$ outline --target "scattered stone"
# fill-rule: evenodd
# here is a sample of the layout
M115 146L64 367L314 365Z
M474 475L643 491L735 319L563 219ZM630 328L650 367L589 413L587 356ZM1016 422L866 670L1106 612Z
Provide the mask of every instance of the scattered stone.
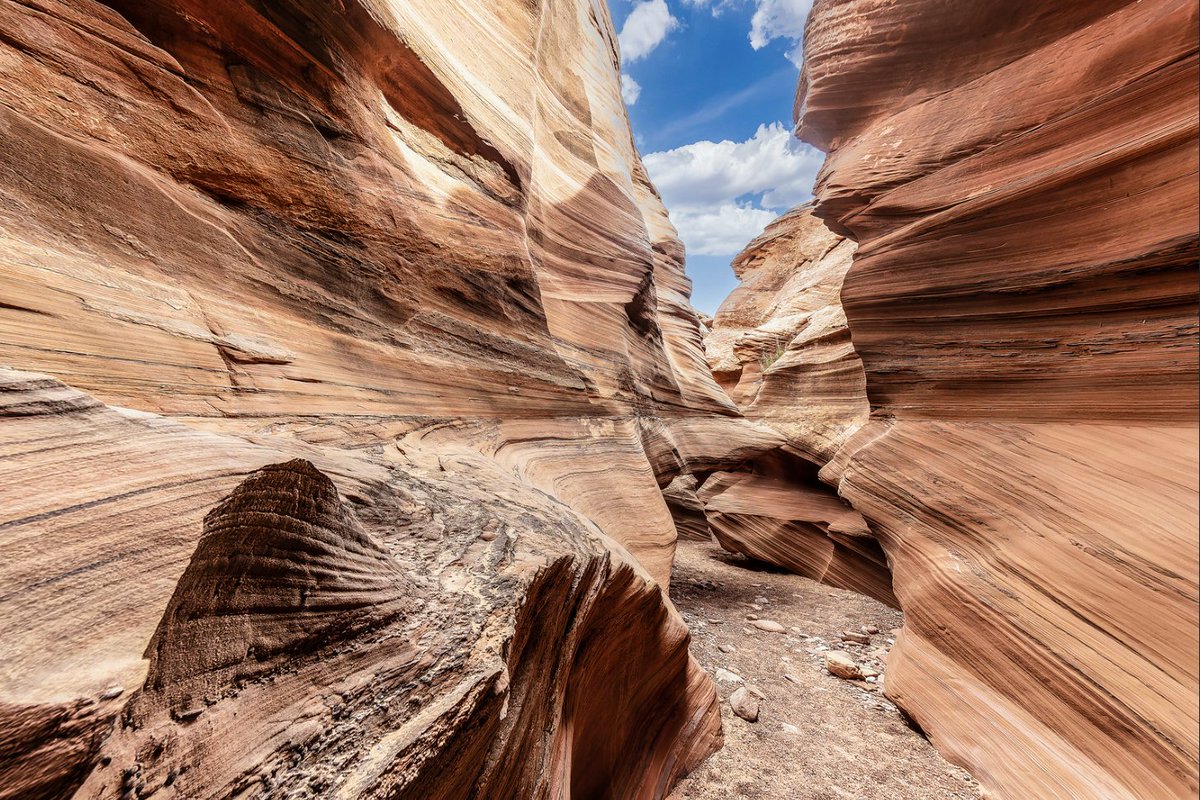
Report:
M728 654L736 652L736 647L731 644L721 644L717 646L720 652Z
M101 692L100 697L101 700L110 700L118 697L124 692L124 688L119 685L112 685Z
M786 632L786 628L781 624L775 621L767 619L756 619L752 621L753 626L763 631L775 633L782 633Z
M732 693L728 701L733 713L739 717L751 723L757 722L760 712L760 701L755 697L743 686Z
M799 729L797 726L787 723L783 723L781 727L784 732L790 734L799 734Z
M757 615L755 614L747 614L745 619L752 621L757 620L759 619Z
M842 651L830 651L825 653L824 659L827 671L834 676L847 680L861 680L863 675L859 666L851 657L849 653Z
M717 619L713 618L710 618L706 621L710 624L722 624L722 620Z
M877 634L881 631L877 626L873 625L864 625L860 627L862 632L869 635L873 635Z
M747 627L743 627L742 632L745 635L749 635L753 636L755 632L753 629Z
M799 677L793 674L789 673L785 673L784 678L789 681L795 684L799 685L801 682Z
M754 604L763 605L769 604L770 601L764 597L757 597L753 600Z
M870 643L871 640L869 635L862 633L851 631L843 631L840 636L843 641L856 643L865 645Z
M714 676L715 680L720 683L744 683L744 679L737 674L723 668L719 668L715 671Z

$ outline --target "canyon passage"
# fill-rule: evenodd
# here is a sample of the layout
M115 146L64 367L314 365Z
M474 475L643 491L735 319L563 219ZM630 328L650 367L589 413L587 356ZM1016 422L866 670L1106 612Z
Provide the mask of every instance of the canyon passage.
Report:
M0 0L0 798L700 799L726 796L1170 800L1198 796L1198 638L1198 8L1185 0L978 1L816 0L804 22L793 132L825 154L810 200L773 220L732 262L738 285L711 319L692 308L683 244L638 149L619 33L605 0Z

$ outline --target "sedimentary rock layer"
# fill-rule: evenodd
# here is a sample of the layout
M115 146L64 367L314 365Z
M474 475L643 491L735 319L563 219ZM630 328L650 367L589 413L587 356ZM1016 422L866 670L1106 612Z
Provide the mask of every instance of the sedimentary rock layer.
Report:
M697 493L698 481L693 475L681 475L674 479L663 491L663 495L676 526L677 531L680 538L698 541L711 541L713 534L706 517L704 506Z
M860 592L895 607L899 605L891 586L891 577L885 556L861 515L823 486L811 486L791 478L781 479L745 472L733 473L715 473L706 480L699 495L714 535L725 549L780 566L795 573L827 584Z
M679 244L635 152L619 92L617 38L599 0L474 2L176 0L163 2L0 2L0 363L4 363L0 508L0 731L0 797L121 796L167 787L189 797L306 792L326 797L658 797L720 737L711 685L688 658L686 631L662 594L677 533L659 489L684 471L718 468L778 444L778 434L743 421L706 371Z
M874 413L822 473L866 518L886 549L907 623L889 662L886 690L942 748L1002 798L1145 798L1192 797L1197 791L1197 9L1182 1L939 4L923 1L818 0L809 23L797 111L800 136L829 150L816 190L815 214L859 244L841 295Z
M786 437L785 449L818 464L824 464L868 418L863 367L853 347L840 301L841 286L855 249L854 242L830 231L804 204L775 220L732 261L740 284L722 304L705 341L706 355L714 375L747 416L766 423Z
M784 440L780 448L745 464L736 473L720 472L707 479L700 492L709 525L723 547L838 587L857 590L895 606L886 559L863 519L817 479L817 472L867 420L869 410L862 364L855 353L839 298L842 282L856 247L852 241L830 231L804 204L777 219L735 258L732 266L741 283L719 308L704 344L712 373L746 415L775 429Z

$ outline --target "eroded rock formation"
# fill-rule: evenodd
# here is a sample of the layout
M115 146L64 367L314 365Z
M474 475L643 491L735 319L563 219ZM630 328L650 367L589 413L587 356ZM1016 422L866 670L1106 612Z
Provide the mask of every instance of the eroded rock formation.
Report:
M0 2L0 321L0 469L0 738L0 797L148 796L164 789L188 798L312 793L321 797L656 798L720 741L712 686L687 655L687 631L662 594L677 532L659 489L683 472L725 468L781 442L772 430L743 421L706 370L678 242L636 155L619 93L617 48L606 6L597 0L454 2L178 0L163 2Z
M839 294L855 248L854 242L830 231L804 204L777 219L733 260L733 271L741 282L719 308L704 346L713 375L747 416L767 423L788 438L784 448L811 462L824 464L866 420L869 412L862 364L852 346Z
M821 476L860 512L887 554L906 624L888 663L886 691L950 758L967 767L995 795L1008 798L1156 798L1196 796L1197 788L1197 105L1197 11L1194 2L1155 0L1074 3L817 0L808 25L797 112L799 136L829 152L815 192L815 215L859 246L840 293L854 346L864 365L871 418L828 458L829 438L792 427L787 438L805 437L797 451L825 455ZM749 407L761 406L773 374L769 368ZM760 299L742 327L761 329ZM794 260L807 273L821 247ZM786 417L802 400L791 397L780 404Z
M732 266L741 283L719 308L704 344L713 374L747 416L769 425L785 438L782 447L743 464L739 472L715 472L698 491L712 533L723 547L835 586L856 590L894 606L899 604L892 591L887 560L864 519L818 479L817 472L868 419L863 366L854 350L838 295L855 249L854 242L830 231L805 204L778 218L735 259Z

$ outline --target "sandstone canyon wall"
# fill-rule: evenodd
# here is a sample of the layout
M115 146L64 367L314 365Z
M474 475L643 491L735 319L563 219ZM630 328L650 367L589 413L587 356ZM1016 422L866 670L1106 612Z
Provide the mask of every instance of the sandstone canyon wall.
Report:
M678 776L720 743L713 686L687 655L687 630L664 596L676 532L660 489L682 473L726 467L781 443L771 430L743 421L706 371L677 239L636 155L620 95L616 41L603 0L346 2L3 0L0 4L0 364L0 470L0 798L288 796L423 798L662 798Z
M732 268L740 283L718 310L705 342L706 356L715 377L747 416L767 423L786 437L785 449L813 463L825 463L866 420L869 413L862 363L853 347L839 295L856 246L853 241L831 231L813 215L810 205L801 205L774 221L733 260Z
M710 530L722 546L835 586L857 590L895 607L887 559L862 516L819 481L817 472L868 419L863 366L853 348L838 294L855 249L854 242L830 231L805 204L778 218L734 260L733 269L741 283L719 308L704 344L713 375L748 417L768 425L784 437L782 446L745 464L736 472L719 472L709 477L698 490Z
M865 372L865 408L839 402L842 440L804 422L806 404L824 412L852 381L826 382L833 359L826 349L806 355L791 343L761 378L733 353L712 352L719 375L752 415L775 418L791 449L825 465L819 475L859 512L886 553L906 623L888 662L886 690L945 754L970 769L996 797L1183 799L1197 794L1197 5L1179 0L954 3L817 0L806 30L805 63L796 106L799 136L829 153L815 191L814 214L858 246L840 293L853 344ZM813 237L813 247L788 257L802 275L773 278L768 295L757 297L756 244L740 260L744 285L714 324L753 346L760 332L788 328L789 285L819 282L814 269L836 234L814 235L796 211L765 238ZM772 390L789 370L812 376L805 395Z

